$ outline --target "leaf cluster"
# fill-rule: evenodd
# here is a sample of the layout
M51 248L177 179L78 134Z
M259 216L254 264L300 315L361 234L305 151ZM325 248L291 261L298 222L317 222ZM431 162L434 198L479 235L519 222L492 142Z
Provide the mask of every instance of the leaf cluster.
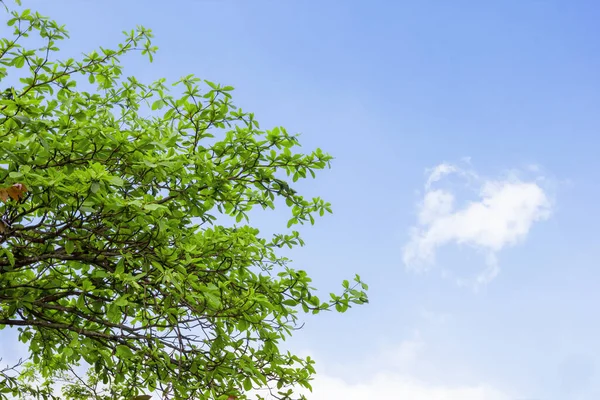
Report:
M6 23L13 35L0 39L0 83L15 75L22 77L0 95L0 327L19 327L19 340L28 344L32 363L17 384L5 373L0 396L27 396L27 379L37 374L48 382L80 365L89 366L90 379L67 387L66 398L98 398L97 385L109 388L110 398L127 398L156 390L184 399L225 399L232 395L242 400L250 389L270 387L278 398L291 398L295 386L309 387L315 362L281 350L281 342L300 326L299 312L344 311L353 304L366 303L366 286L357 275L353 285L344 280L342 292L325 301L317 296L305 271L292 269L276 250L304 244L296 230L265 238L249 223L252 208L274 209L279 198L292 211L287 227L315 221L315 217L331 211L330 204L319 198L306 199L292 187L297 180L315 176L315 172L329 166L332 157L319 149L306 153L298 152L299 138L280 127L262 131L253 114L241 110L232 103L231 88L189 75L170 85L163 79L147 85L132 76L124 76L120 58L134 51L153 59L152 31L141 27L127 33L116 49L99 48L76 59L60 59L58 44L69 36L63 25L28 9L8 11ZM236 222L228 226L222 223L226 218Z

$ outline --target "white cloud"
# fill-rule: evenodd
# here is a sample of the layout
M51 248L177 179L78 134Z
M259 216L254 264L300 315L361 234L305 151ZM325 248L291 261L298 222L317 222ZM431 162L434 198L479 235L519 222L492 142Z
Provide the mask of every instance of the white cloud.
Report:
M446 163L442 163L430 170L429 176L425 185L426 189L430 188L432 184L438 181L446 175L460 171L454 166Z
M434 379L423 379L422 375L417 372L423 364L436 364L425 355L426 343L419 332L415 331L412 338L401 342L395 346L389 346L371 359L355 363L347 368L354 370L349 380L326 370L322 372L319 364L316 379L312 382L313 392L301 391L310 400L325 400L336 399L353 400L376 399L439 400L513 400L513 397L487 383L449 383Z
M509 400L508 396L490 386L483 384L471 386L439 386L431 385L417 379L391 373L380 373L368 381L348 383L341 379L329 376L319 376L313 384L313 393L306 393L308 400L323 400L338 399L353 400L378 399L443 400Z
M492 280L499 271L496 255L504 248L524 241L535 222L545 220L550 216L551 206L547 193L536 181L522 181L514 173L509 177L502 179L483 179L474 172L464 170L456 166L444 163L430 170L425 185L425 193L419 205L418 222L411 230L411 238L403 249L403 261L408 268L415 270L423 270L434 264L436 252L439 247L449 244L467 245L484 253L486 267L472 282L475 286L484 284ZM476 182L479 188L477 198L462 207L456 207L456 194L447 189L433 187L450 174L455 174L464 179L468 179L468 183Z

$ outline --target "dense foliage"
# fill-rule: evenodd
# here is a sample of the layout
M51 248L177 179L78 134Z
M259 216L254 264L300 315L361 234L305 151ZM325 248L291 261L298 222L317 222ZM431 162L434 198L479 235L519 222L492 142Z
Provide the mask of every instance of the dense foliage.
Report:
M5 87L0 100L0 328L18 328L19 340L28 344L30 363L0 372L0 398L35 396L69 398L129 398L153 391L177 399L242 399L252 389L267 388L279 398L292 398L292 387L308 387L314 372L313 361L281 350L281 341L299 327L299 312L344 311L352 304L366 303L365 286L357 275L353 283L344 280L342 292L324 301L318 298L305 271L292 269L277 249L303 244L298 233L289 229L330 211L330 205L319 198L307 199L292 188L293 183L327 167L332 157L318 149L309 153L298 153L299 139L282 128L261 130L253 115L236 108L231 101L231 88L188 76L169 86L164 79L147 85L123 74L119 58L137 50L152 60L151 31L140 27L128 33L116 50L102 48L77 59L59 59L57 45L68 36L65 28L48 18L18 7L5 13L12 36L0 40L0 80ZM286 232L265 238L250 224L249 212L254 208L273 209L277 202L292 211ZM65 379L64 393L52 392L51 384ZM77 375L88 367L88 377Z

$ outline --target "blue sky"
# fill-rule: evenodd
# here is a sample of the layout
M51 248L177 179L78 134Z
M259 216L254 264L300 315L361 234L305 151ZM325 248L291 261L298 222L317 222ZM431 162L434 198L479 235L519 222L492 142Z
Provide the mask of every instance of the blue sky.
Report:
M121 39L121 31L140 24L153 29L160 50L153 65L134 57L126 59L126 72L148 82L161 76L173 80L189 73L235 87L235 103L254 112L263 127L283 125L290 131L301 132L305 149L320 147L336 156L332 169L302 185L308 195L320 195L333 203L334 213L302 231L308 246L291 252L295 267L308 270L323 291L338 289L339 282L357 271L370 285L370 304L344 314L313 317L289 344L293 349L316 356L319 368L313 399L399 398L417 400L600 399L600 325L597 308L600 299L598 185L600 129L600 43L597 39L600 5L593 1L358 1L266 1L184 0L168 3L153 1L24 1L25 5L67 24L73 38L61 47L68 56L102 46L111 47ZM259 222L267 230L284 225L286 214L278 212ZM492 264L500 273L475 287L473 281ZM435 172L452 171L427 188L427 179Z

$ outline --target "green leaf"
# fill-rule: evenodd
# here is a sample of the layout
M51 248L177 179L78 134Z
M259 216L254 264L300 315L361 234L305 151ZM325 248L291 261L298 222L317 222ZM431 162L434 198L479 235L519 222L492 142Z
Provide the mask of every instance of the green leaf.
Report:
M128 346L122 345L117 345L116 348L116 354L117 356L125 359L129 359L134 357L134 354Z
M124 181L122 178L115 176L108 176L106 179L111 185L115 186L120 187L124 186Z
M160 209L162 209L167 208L164 205L152 203L150 204L145 204L143 208L146 210L150 211L154 211Z
M12 65L16 67L17 68L22 68L25 64L26 59L22 56L20 56L13 59Z
M163 100L161 99L154 101L151 107L152 110L157 110L163 108L165 104Z
M86 117L86 114L83 112L80 112L73 114L73 117L79 122L85 121Z
M295 224L299 223L298 222L298 219L295 217L289 220L287 224L287 228L289 228Z
M16 262L14 255L8 248L3 248L1 249L3 253L7 258L11 267L14 267Z
M74 242L70 241L66 241L65 246L65 250L67 254L71 254L74 252L75 246Z
M112 303L118 306L127 306L129 303L125 297L123 296L121 297L120 297L116 300Z
M30 118L26 116L18 115L14 117L14 118L23 124L27 124L31 122L31 118Z

